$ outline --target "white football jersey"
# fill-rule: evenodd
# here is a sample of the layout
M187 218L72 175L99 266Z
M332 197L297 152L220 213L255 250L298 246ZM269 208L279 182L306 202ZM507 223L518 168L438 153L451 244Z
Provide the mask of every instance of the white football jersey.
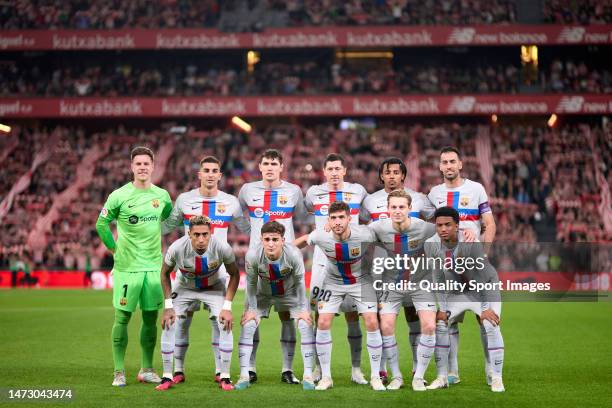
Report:
M316 245L321 248L327 258L326 275L325 282L329 282L348 285L358 283L371 272L363 270L362 265L362 261L369 244L376 242L376 235L369 227L361 225L348 225L351 230L351 236L346 241L338 241L334 238L333 233L318 229L310 233L307 241L309 245Z
M351 217L351 223L358 224L361 207L363 201L367 195L365 188L360 184L344 182L341 190L337 191L330 191L327 183L311 186L306 193L305 202L305 206L307 211L314 214L316 228L323 228L328 220L328 213L329 205L336 201L343 201L349 205Z
M432 188L428 196L429 205L438 208L448 206L454 208L459 212L460 220L460 228L471 228L477 235L481 235L481 215L492 212L488 202L488 198L484 188L480 183L465 179L461 186L454 188L449 188L443 183Z
M384 188L371 194L364 199L363 206L362 217L366 220L377 221L381 219L389 218L387 197L389 193L386 192ZM406 187L403 189L411 196L412 200L410 215L412 217L419 218L424 207L426 198L422 193L418 193Z
M261 228L266 222L274 220L282 224L285 228L285 238L287 242L293 242L295 238L293 224L293 219L294 215L300 216L305 214L303 198L302 192L299 186L285 181L281 182L280 186L270 189L266 189L262 181L258 181L244 184L239 193L239 201L243 211L248 211L251 225L249 248L255 248L261 241Z
M231 248L228 243L211 236L207 249L202 255L198 254L193 248L189 236L186 235L175 241L168 249L164 261L166 265L177 267L176 283L185 287L192 289L203 289L214 286L219 280L219 270L222 265L227 265L235 262L235 256Z
M227 235L230 222L234 222L237 227L243 232L249 232L250 228L249 221L243 214L238 199L234 196L221 191L214 197L206 197L202 196L198 188L182 193L177 197L175 205L169 218L163 224L164 232L172 230L183 224L185 231L186 236L189 230L189 217L196 215L204 215L211 219L211 233L217 238L227 242Z
M285 243L283 247L283 251L279 259L272 261L267 258L264 252L263 246L260 244L248 250L246 257L246 268L247 282L255 283L259 282L257 291L257 295L276 296L284 296L288 293L296 293L300 285L304 286L304 264L302 254L298 248L291 244Z

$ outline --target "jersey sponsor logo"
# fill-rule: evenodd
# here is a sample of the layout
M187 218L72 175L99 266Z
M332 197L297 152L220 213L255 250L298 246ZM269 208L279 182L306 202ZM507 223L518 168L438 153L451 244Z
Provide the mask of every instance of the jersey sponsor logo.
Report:
M254 211L254 215L258 218L262 218L264 215L264 210L260 208L256 208Z
M154 208L158 208L160 204L159 200L157 199L153 199L151 203Z
M159 219L160 218L156 215L152 215L154 216L150 216L140 217L140 221L143 222L158 221Z
M320 211L321 215L328 215L329 206L327 205L323 205L320 207Z
M264 210L260 208L256 208L254 211L254 215L258 218L262 218L264 215L271 216L286 216L288 212L284 211L274 211Z
M100 211L100 216L105 217L109 216L108 215L108 210L106 208L102 208L101 213Z
M469 203L469 197L465 196L464 196L460 198L460 206L467 207Z
M138 223L139 219L138 216L134 215L132 215L128 218L128 222L133 225Z
M379 219L388 219L389 217L390 216L386 213L381 213L379 217Z

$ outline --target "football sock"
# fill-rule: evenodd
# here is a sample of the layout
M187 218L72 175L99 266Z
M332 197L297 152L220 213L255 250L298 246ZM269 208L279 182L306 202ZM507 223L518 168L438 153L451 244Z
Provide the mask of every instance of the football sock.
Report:
M153 357L157 339L157 323L158 313L157 309L152 311L142 311L142 324L140 332L140 342L142 354L141 365L142 368L153 368Z
M219 321L218 326L220 332L219 343L220 367L220 378L230 378L230 370L231 360L233 349L233 334L231 330L229 332L222 329L224 324Z
M280 340L283 358L283 363L282 372L289 371L293 371L293 361L295 352L296 342L296 333L294 323L292 319L287 321L281 321L281 338Z
M312 377L312 373L314 361L315 345L315 340L313 332L312 327L303 320L301 318L298 322L298 328L300 332L301 348L304 370L303 377Z
M371 376L379 376L380 363L382 352L382 337L379 330L371 331L373 332L368 331L366 335L366 341L370 362Z
M480 324L480 335L482 347L484 353L485 361L485 373L488 373L487 374L491 371L491 367L488 349L488 344L487 333L484 324Z
M391 334L391 336L382 336L383 348L383 355L389 363L393 378L394 377L402 377L402 375L399 366L399 360L397 342L395 336ZM385 370L382 361L380 369Z
M219 349L219 344L220 332L219 327L216 320L210 320L211 326L211 344L213 352L215 363L215 373L220 373L221 369Z
M250 365L249 370L252 371L256 372L256 355L260 339L259 334L259 328L257 325L254 335L253 334L252 348L249 365Z
M409 343L411 348L412 356L412 368L413 374L416 370L417 364L417 350L420 333L420 320L415 320L417 321L412 321L408 322L409 332Z
M449 328L450 345L449 352L449 373L454 373L458 375L459 374L458 367L458 358L459 338L459 334L458 323L453 323Z
M174 350L175 340L175 330L176 324L172 324L172 325L162 330L161 339L161 353L163 369L163 373L162 377L164 377L172 379L173 375Z
M114 366L114 371L125 371L124 361L128 340L128 324L132 314L131 312L115 309L114 323L112 329L112 347Z
M184 372L184 364L185 358L189 345L189 331L192 320L192 316L178 316L175 322L175 348L174 352L175 362L175 372Z
M504 356L504 344L501 332L500 327L491 325L488 321L484 321L483 325L486 331L489 357L491 364L491 368L493 373L493 377L501 377L503 368Z
M346 323L348 328L347 335L347 339L349 343L350 347L351 357L351 361L352 367L356 368L361 366L362 342L362 333L361 326L359 321L350 321Z
M240 376L248 379L249 375L251 352L253 348L254 344L253 338L256 332L257 328L257 324L254 320L250 320L242 326L239 342L239 352L240 372Z
M431 335L421 334L419 339L419 343L417 349L417 367L416 371L414 375L415 378L423 378L435 349L435 334Z
M435 356L435 358L438 377L447 377L448 373L448 357L450 345L450 341L448 333L448 327L445 321L437 321L436 326Z
M321 366L322 376L331 378L331 363L332 341L331 330L326 330L318 329L316 336L316 350L319 361Z

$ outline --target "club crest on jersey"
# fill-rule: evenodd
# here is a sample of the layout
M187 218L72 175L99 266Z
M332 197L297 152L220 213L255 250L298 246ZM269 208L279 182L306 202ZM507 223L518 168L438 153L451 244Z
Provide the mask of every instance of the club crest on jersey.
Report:
M223 204L218 204L216 208L219 213L221 214L225 213L226 209L225 205Z
M350 202L352 197L352 193L347 192L347 193L344 194L344 201L346 202Z
M127 304L127 299L125 297L121 297L119 302L121 306L126 306Z
M354 257L358 257L360 254L360 248L358 247L354 247L356 248L351 248L350 253L351 256Z
M287 204L288 200L289 199L285 196L281 195L280 197L279 195L279 203L285 205L283 204Z
M153 201L152 199L152 205L154 208L158 208L160 204L158 199L154 199Z
M220 265L220 262L216 261L208 264L208 268L209 270L213 270L217 269Z
M414 249L414 248L418 247L419 243L420 245L420 240L412 240L410 241L409 242L409 247Z
M285 268L280 271L281 276L285 276L289 274L291 271L291 269L289 268Z
M464 196L460 198L460 206L465 207L467 207L469 203L469 197Z

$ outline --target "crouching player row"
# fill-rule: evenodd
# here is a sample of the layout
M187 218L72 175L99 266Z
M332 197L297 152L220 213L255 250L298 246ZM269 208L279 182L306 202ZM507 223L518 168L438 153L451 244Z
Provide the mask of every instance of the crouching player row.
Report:
M165 301L162 323L162 334L161 343L163 370L162 383L155 388L159 390L167 390L174 384L184 381L183 372L173 372L174 350L183 344L175 344L175 319L187 319L187 312L198 308L201 302L210 312L210 319L216 321L220 332L219 346L220 364L220 379L219 386L224 390L232 390L233 386L230 380L230 367L233 348L233 336L232 332L233 318L231 310L232 302L239 284L239 272L232 249L227 242L211 236L210 219L205 216L192 216L189 221L189 229L188 234L174 242L168 249L161 269L161 280ZM226 289L223 280L219 279L219 270L223 264L230 278ZM170 274L175 268L177 269L175 283L171 285Z

